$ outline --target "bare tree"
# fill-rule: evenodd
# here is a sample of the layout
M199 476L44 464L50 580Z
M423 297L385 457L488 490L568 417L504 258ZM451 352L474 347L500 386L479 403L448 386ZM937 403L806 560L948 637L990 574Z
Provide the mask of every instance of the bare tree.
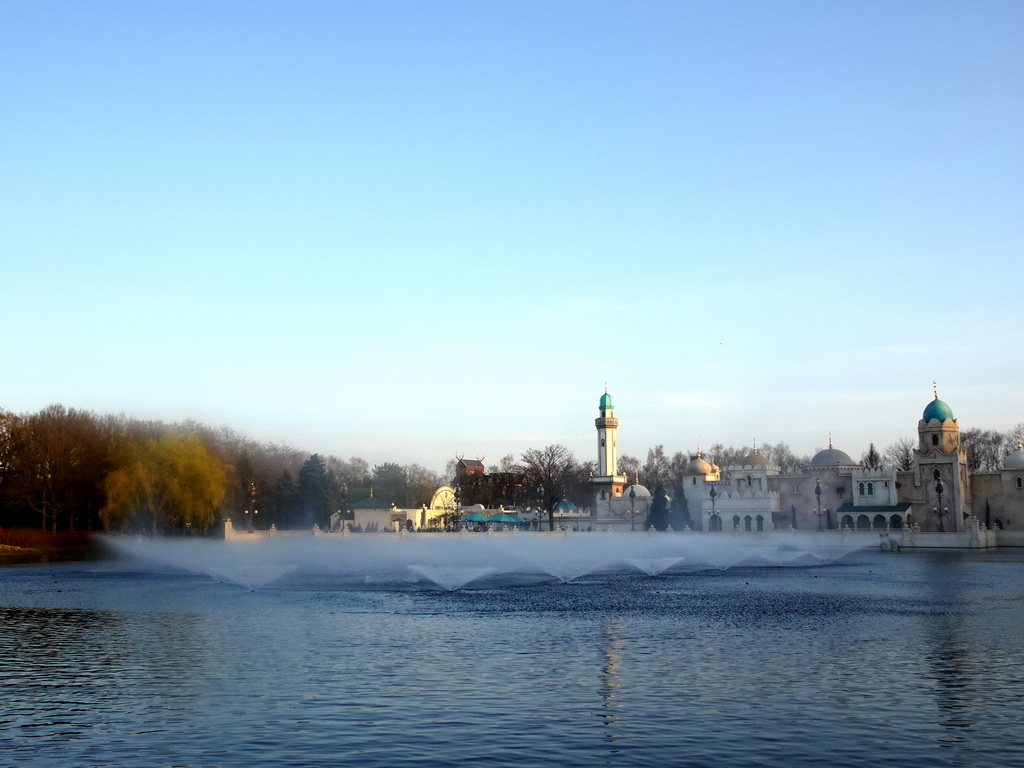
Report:
M627 455L618 456L618 464L617 471L619 475L623 475L627 477L627 482L631 484L638 481L641 471L641 462L635 457Z
M445 484L440 475L416 463L404 466L408 481L408 504L413 507L429 504L438 487Z
M101 436L96 419L91 414L54 404L22 419L22 450L16 463L18 480L24 502L39 516L41 527L55 532L59 529L75 530L75 509L82 506L86 495L97 497L94 503L97 514L100 503L100 481L107 468Z
M781 474L791 474L799 471L802 466L811 463L807 456L799 457L795 455L786 442L780 442L775 444L765 444L759 450L770 462L779 468Z
M559 444L551 444L542 449L529 449L522 454L520 470L527 477L531 487L540 489L540 502L547 511L549 530L554 530L553 507L566 491L570 484L577 482L578 466L574 456L566 446Z
M22 442L24 438L24 432L21 428L21 418L11 412L0 410L0 507L2 507L5 493L10 490L15 477L18 457L23 450Z
M967 451L968 472L990 471L995 471L1008 451L1007 444L1007 435L993 430L982 430L977 427L961 431L960 438L961 447Z
M887 465L892 467L898 471L908 471L912 470L914 465L913 452L915 447L915 443L912 439L904 437L895 441L886 447L883 453L884 459Z
M752 451L751 447L745 446L737 448L731 446L727 448L720 443L716 443L710 447L710 451L711 461L723 469L736 465L742 464L745 457L749 455Z
M669 459L664 450L664 445L657 445L653 448L648 450L647 459L643 466L642 471L645 481L648 485L663 486L671 483Z
M1020 444L1024 443L1024 422L1020 422L1006 432L1007 441L1011 448L1012 449L1016 449Z

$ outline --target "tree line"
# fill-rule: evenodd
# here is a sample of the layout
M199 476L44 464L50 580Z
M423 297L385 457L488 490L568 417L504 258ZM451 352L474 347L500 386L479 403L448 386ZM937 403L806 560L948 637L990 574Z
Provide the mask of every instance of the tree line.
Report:
M290 446L255 441L229 429L214 429L195 422L172 424L91 413L54 404L29 415L0 410L0 528L35 527L50 531L112 530L162 533L206 530L226 516L236 524L265 528L327 527L331 516L370 496L405 509L428 504L438 486L455 483L454 459L441 475L416 464L385 463L371 468L364 459L309 454ZM592 505L595 462L577 459L564 444L523 451L518 461L509 453L487 471L517 477L510 486L487 486L488 498L462 498L461 503L545 510L548 526L554 527L553 507L563 499L583 509ZM648 450L645 462L627 454L619 458L618 473L652 491L651 525L680 529L690 522L681 486L687 465L698 451L678 451L670 456L659 444ZM993 471L1024 436L1024 423L1004 432L968 428L960 433L970 472ZM873 444L860 456L863 466L911 469L916 440L901 438L879 452ZM757 451L786 474L798 472L812 460L781 443L759 445ZM714 444L702 456L723 468L740 463L754 448Z
M257 442L229 429L214 429L195 422L175 424L96 414L55 404L34 413L17 414L0 409L0 528L32 527L50 531L114 531L163 532L204 531L226 516L237 525L255 521L259 528L328 526L331 514L371 495L403 508L427 503L443 478L421 466L387 463L372 467L358 456L347 459L306 453L290 446Z

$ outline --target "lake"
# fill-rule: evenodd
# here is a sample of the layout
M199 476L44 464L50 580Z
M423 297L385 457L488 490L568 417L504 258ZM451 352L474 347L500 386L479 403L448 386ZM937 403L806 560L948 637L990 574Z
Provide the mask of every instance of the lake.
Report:
M824 565L688 567L682 561L654 577L636 569L604 568L564 581L537 573L486 574L451 592L409 567L398 577L297 567L254 588L161 558L12 566L0 570L0 764L14 766L543 766L880 766L1024 766L1024 552L1012 550L883 553L863 549Z

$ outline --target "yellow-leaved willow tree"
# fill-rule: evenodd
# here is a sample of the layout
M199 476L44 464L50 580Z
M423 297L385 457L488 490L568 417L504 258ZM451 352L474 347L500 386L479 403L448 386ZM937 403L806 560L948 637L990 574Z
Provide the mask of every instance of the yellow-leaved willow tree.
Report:
M104 483L107 501L100 513L105 529L119 531L138 525L150 528L154 534L189 528L204 529L215 522L217 509L225 497L229 468L207 449L197 434L189 430L170 428L157 437L129 443L125 446L118 468L108 474Z

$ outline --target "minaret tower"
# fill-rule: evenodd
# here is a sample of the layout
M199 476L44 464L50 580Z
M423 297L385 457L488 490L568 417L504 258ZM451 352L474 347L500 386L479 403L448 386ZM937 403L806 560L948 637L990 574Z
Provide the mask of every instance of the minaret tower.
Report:
M610 498L620 497L627 478L617 474L617 445L616 437L618 420L614 415L614 407L612 399L606 390L599 402L599 417L595 420L598 442L598 456L596 473L592 480L594 485L595 499L594 509L597 516L605 516L611 513Z
M971 513L971 501L966 450L961 446L958 422L949 406L938 397L937 385L933 381L934 398L926 407L918 424L919 447L913 451L915 499L914 520L927 530L954 531L966 530L966 521Z

